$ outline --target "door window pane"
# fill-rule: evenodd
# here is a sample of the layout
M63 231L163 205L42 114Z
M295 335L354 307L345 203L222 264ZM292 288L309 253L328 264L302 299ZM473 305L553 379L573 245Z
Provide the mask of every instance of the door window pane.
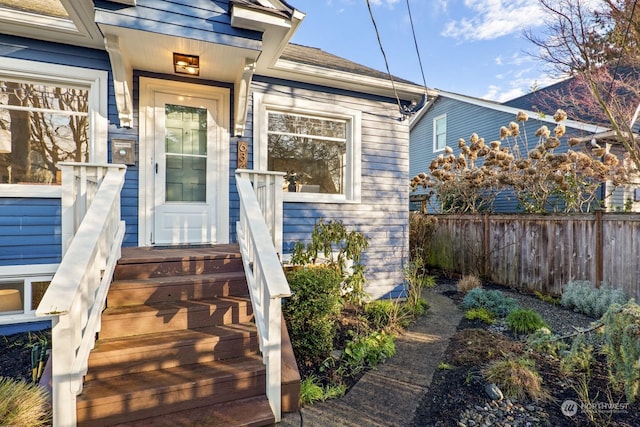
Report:
M203 108L190 107L167 104L165 108L165 122L166 130L165 134L166 168L166 202L206 202L207 150L207 110Z

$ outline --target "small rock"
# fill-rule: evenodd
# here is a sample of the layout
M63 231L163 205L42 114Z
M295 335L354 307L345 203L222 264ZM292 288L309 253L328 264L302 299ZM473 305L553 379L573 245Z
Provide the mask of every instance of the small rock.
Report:
M500 401L504 398L503 394L499 388L496 384L490 383L492 384L489 384L485 385L484 389L485 391L491 399L496 401Z
M532 412L536 410L536 407L533 405L527 405L526 408L528 411Z

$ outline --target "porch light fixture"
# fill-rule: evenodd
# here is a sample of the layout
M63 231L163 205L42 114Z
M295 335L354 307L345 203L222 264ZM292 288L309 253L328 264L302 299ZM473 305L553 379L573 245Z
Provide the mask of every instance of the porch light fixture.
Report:
M195 76L199 75L199 56L176 53L174 51L173 55L174 69L176 73L180 74L195 75Z

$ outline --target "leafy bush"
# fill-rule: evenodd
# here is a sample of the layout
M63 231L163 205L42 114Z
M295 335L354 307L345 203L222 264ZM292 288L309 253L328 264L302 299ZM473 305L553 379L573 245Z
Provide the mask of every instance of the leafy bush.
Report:
M561 296L561 304L565 307L595 318L600 318L612 304L623 304L627 302L628 298L621 289L613 289L603 285L599 289L594 287L589 281L572 281L567 284Z
M311 375L301 381L300 388L300 400L302 405L308 405L314 403L314 402L323 400L324 396L324 390L317 377L313 375Z
M341 307L340 285L341 281L340 275L334 268L326 267L319 268L306 268L292 271L287 273L287 278L293 295L284 301L283 310L295 355L299 362L309 366L317 363L326 358L333 348L333 342L336 332L335 318L340 311Z
M348 231L341 221L324 221L320 219L315 225L311 235L311 241L307 244L297 241L292 252L291 263L295 265L303 265L316 264L319 260L337 269L342 277L342 292L347 301L359 305L367 295L364 288L366 282L364 272L366 267L361 262L362 254L368 246L368 241L362 232Z
M399 305L396 301L390 300L375 300L368 303L364 306L364 311L366 316L370 323L370 326L374 329L384 329L390 326L399 309Z
M0 425L5 426L24 426L35 427L51 425L51 415L46 391L37 385L4 377L0 377Z
M346 392L346 386L342 384L329 384L323 387L319 379L314 375L310 375L301 382L300 387L300 400L303 405L310 405L317 401L324 401L330 399L342 397Z
M548 326L537 312L530 309L517 309L510 312L506 317L506 321L510 329L516 333L527 334L534 332L543 327L548 327Z
M486 309L481 307L482 308L477 308L471 309L466 311L465 316L466 320L476 320L476 319L488 324L494 324L496 319L496 315Z
M541 327L527 337L527 346L532 349L540 353L548 354L556 357L568 348L568 345L561 340L557 335L551 333L551 331L546 327Z
M348 342L344 351L343 358L346 364L351 366L374 367L380 363L384 362L395 354L396 350L393 336L384 332L373 332L368 335L356 338L355 340Z
M462 302L463 308L467 309L480 308L484 308L499 317L504 317L512 311L518 308L518 306L515 299L505 296L504 293L498 290L487 290L480 288L475 288L468 292Z
M516 358L510 357L506 357L502 359L493 362L482 372L489 383L495 383L507 397L514 398L520 400L529 397L535 400L546 398L548 395L542 387L542 379L536 370L534 362L532 360L522 357Z
M383 331L381 332L375 331L367 335L359 336L348 342L339 360L332 357L326 359L321 368L321 371L334 370L337 375L342 378L347 377L355 377L367 368L374 368L380 363L384 362L395 354L396 350L393 336Z
M457 283L457 288L458 292L465 294L471 290L477 288L481 287L481 281L477 276L473 275L464 275Z
M605 350L609 367L614 381L624 383L627 401L632 404L636 399L640 390L640 378L638 374L640 367L640 307L632 300L623 305L613 304L602 318L604 329Z

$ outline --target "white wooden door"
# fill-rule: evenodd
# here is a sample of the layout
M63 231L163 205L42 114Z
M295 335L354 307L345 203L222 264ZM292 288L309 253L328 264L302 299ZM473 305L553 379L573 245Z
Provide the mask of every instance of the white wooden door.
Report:
M218 131L216 121L218 105L216 100L158 92L155 92L154 99L154 182L153 245L163 245L216 243L216 228L221 225L216 223L216 190L219 184L216 179L219 174L216 153Z

